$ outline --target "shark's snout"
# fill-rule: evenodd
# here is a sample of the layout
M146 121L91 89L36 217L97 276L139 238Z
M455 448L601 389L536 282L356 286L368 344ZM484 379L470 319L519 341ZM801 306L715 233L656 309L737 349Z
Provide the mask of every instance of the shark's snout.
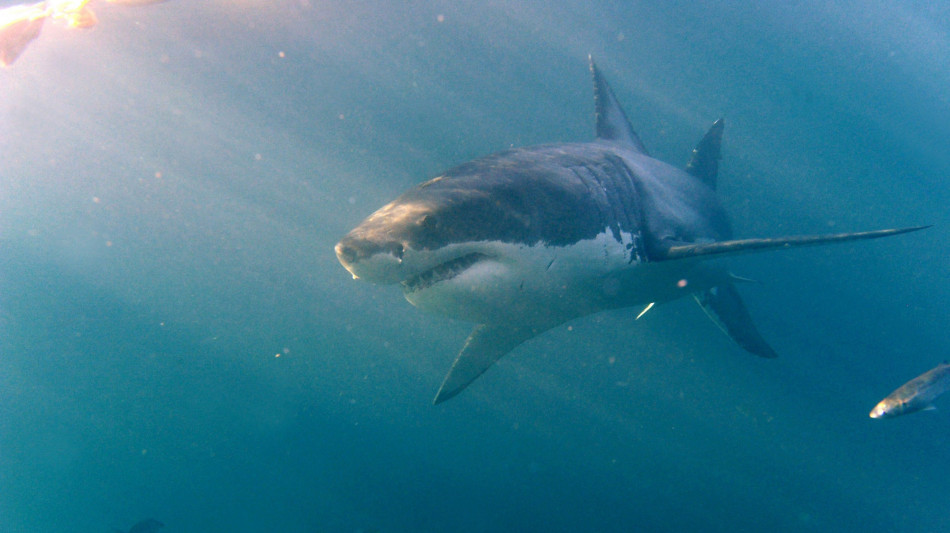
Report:
M358 253L356 249L341 242L336 245L334 249L338 259L344 267L349 268L348 266L354 263L358 257Z
M341 264L356 278L377 283L395 283L401 281L404 276L402 265L402 259L405 248L402 243L395 241L377 241L353 237L348 235L335 246L336 255Z

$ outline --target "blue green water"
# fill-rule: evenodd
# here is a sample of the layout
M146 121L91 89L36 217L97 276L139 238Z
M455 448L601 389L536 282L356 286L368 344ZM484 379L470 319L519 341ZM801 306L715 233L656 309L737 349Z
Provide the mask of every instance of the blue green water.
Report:
M917 2L770 3L720 2L412 2L173 0L139 8L95 4L100 25L84 32L51 23L11 68L0 70L0 532L109 532L152 516L178 532L785 531L950 531L950 399L933 412L872 421L867 411L891 390L948 357L950 150L950 9ZM355 282L337 262L332 247L345 232L402 190L464 160L514 146L590 139L594 128L587 54L593 54L646 145L658 159L681 163L714 119L727 119L719 189L740 238L934 224L925 232L883 240L730 259L731 270L758 282L740 287L754 318L780 358L760 361L737 348L687 300L658 307L635 323L637 309L603 313L566 324L520 347L455 399L435 407L429 403L471 325L421 313L404 301L398 289Z

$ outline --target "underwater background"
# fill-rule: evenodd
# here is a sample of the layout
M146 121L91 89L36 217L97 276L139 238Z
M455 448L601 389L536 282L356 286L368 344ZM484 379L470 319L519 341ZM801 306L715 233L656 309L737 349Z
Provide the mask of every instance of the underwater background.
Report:
M92 3L100 23L86 31L51 22L13 65L0 71L0 532L112 532L153 516L171 533L257 532L950 531L950 399L936 411L880 421L867 417L874 404L901 384L950 357L948 250L950 246L950 5L911 1L685 2L582 1L376 2L321 0L176 0L139 7ZM400 192L460 162L514 146L593 138L593 106L587 55L592 54L652 155L680 166L716 117L727 120L718 189L740 238L934 224L924 232L880 240L731 258L731 271L757 281L739 287L760 330L781 357L763 361L737 348L688 298L658 307L636 322L637 308L607 312L572 321L522 345L455 399L434 407L430 401L472 325L422 313L404 301L399 288L355 282L336 260L332 247L349 229Z

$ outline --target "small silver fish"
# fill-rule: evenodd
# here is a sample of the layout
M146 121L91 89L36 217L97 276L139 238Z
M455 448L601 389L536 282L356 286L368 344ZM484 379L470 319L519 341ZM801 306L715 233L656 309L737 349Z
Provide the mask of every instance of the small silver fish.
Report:
M868 415L872 418L890 418L923 410L935 409L932 402L950 389L950 363L945 362L906 383L878 403Z

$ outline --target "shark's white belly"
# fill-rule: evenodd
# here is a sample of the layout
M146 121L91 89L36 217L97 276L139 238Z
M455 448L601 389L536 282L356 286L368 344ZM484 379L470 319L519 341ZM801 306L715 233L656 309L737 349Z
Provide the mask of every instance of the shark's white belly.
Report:
M498 242L465 243L465 253L478 253L486 256L450 279L437 282L421 290L406 291L406 298L414 305L428 312L479 323L500 324L555 324L567 319L606 309L673 299L684 294L683 287L677 286L682 276L677 270L644 263L635 251L642 249L630 234L624 234L619 242L611 233L603 233L592 239L583 240L570 246L520 245Z

